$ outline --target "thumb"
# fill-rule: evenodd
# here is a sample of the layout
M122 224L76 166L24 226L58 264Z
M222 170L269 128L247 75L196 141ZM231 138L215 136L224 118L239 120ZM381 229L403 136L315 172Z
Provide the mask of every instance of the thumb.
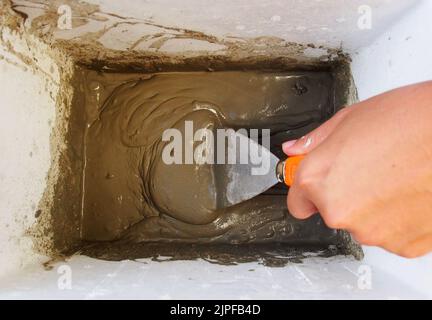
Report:
M312 131L306 135L297 140L293 140L287 141L282 144L282 149L285 154L289 156L297 155L302 154L306 154L313 150L325 140L334 130L341 121L352 111L353 107L348 107L340 110L330 119L317 128Z

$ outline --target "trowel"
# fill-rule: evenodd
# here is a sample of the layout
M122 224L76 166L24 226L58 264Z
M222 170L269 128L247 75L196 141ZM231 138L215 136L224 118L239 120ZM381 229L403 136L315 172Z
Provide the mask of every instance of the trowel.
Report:
M236 161L232 164L226 164L219 166L218 177L224 177L218 181L220 189L226 191L220 196L224 198L219 200L219 204L223 207L229 207L247 200L259 195L278 183L283 183L289 187L293 184L296 171L304 156L302 155L290 157L282 161L267 148L245 135L236 132L232 137L228 139L228 150L235 144ZM256 170L257 157L261 158L259 160L266 161L265 166L265 170ZM248 163L240 163L239 159L249 159ZM250 148L238 148L242 145L248 145ZM241 153L247 151L247 155Z

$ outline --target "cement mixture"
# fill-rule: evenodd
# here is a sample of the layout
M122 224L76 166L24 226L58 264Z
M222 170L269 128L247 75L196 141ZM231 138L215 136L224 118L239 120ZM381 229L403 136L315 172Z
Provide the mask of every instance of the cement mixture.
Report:
M184 130L184 121L193 121L195 131L201 128L267 128L271 130L271 150L282 159L281 143L289 139L296 138L311 130L327 119L337 110L334 77L328 72L212 72L162 73L145 75L101 73L85 71L79 80L84 91L86 116L84 145L83 204L81 232L84 241L117 241L114 246L111 242L107 251L103 245L90 245L83 251L93 256L116 259L122 257L152 256L166 250L155 242L170 243L168 251L177 253L182 243L207 244L248 244L283 243L294 246L325 248L330 245L341 245L347 238L338 231L327 228L319 216L305 221L294 219L286 209L286 188L280 185L253 199L229 208L220 208L217 203L218 193L226 192L217 188L214 165L165 165L160 156L166 143L161 140L163 129L174 128ZM212 247L197 245L193 251L195 257L210 256L209 252L219 252ZM227 251L233 256L243 249L233 249ZM154 244L144 245L131 245L144 242Z
M295 233L292 224L296 224L286 210L286 194L260 197L231 208L218 209L217 194L226 192L216 188L215 165L180 164L166 165L162 160L162 149L168 143L161 141L164 129L177 128L183 133L185 121L193 121L195 131L201 128L271 128L271 143L275 151L281 156L281 142L298 136L327 119L334 109L332 98L332 80L330 74L315 72L269 73L247 72L209 72L205 73L177 73L155 74L123 81L115 87L104 102L101 92L118 81L118 74L89 75L86 94L87 126L84 145L85 149L85 169L84 176L82 237L86 240L111 240L117 238L133 225L127 235L137 240L186 239L200 239L208 241L248 242L268 239L272 241L286 240ZM335 233L328 229L328 235Z

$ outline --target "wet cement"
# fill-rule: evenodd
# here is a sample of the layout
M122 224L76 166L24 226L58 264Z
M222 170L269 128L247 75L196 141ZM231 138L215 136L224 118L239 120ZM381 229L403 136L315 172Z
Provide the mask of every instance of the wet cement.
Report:
M325 246L321 245L311 245L287 246L286 244L278 243L243 244L239 245L235 244L211 244L181 243L169 244L157 242L143 242L132 245L124 240L111 243L109 251L103 243L90 243L82 248L80 253L92 256L99 259L111 261L119 261L128 259L146 263L145 259L158 262L201 259L210 263L225 265L236 265L240 263L256 262L269 267L282 267L292 263L302 263L305 258L312 257L328 257L340 254L347 254L347 252L334 245Z
M217 203L218 193L225 191L215 188L215 165L165 165L160 155L166 143L161 140L163 130L174 127L183 132L186 119L194 122L194 130L202 128L267 128L271 130L271 150L282 159L281 142L301 136L330 117L337 109L334 79L330 72L208 72L162 73L142 75L101 73L86 71L82 74L81 87L85 98L86 126L84 142L84 160L81 236L84 241L110 241L109 251L102 243L85 246L84 253L98 257L127 258L133 256L151 257L161 253L160 243L170 243L166 250L174 252L183 244L219 244L242 245L283 243L290 246L289 251L298 246L326 248L330 245L345 247L342 232L327 228L319 216L303 221L293 218L286 209L286 186L279 185L253 199L229 208L220 208ZM197 246L185 256L201 257L209 254L208 247ZM224 256L235 256L239 249L225 251ZM268 248L263 251L257 248L263 257ZM150 244L142 247L137 243Z

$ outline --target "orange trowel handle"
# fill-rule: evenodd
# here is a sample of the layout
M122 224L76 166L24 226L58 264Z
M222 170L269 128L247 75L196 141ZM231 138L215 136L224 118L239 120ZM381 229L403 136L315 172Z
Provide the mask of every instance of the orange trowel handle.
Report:
M291 186L294 182L295 174L297 169L304 157L304 155L301 155L297 156L293 156L288 158L284 161L279 164L277 170L278 179L282 182L284 182L287 186Z

